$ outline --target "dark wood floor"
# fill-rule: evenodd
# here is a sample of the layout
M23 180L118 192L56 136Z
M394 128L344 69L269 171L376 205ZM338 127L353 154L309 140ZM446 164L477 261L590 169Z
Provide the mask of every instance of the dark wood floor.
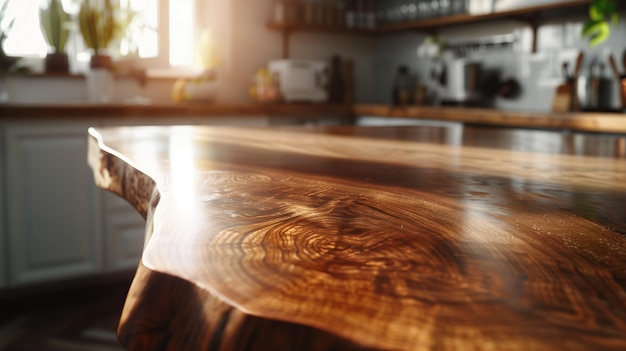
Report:
M71 287L64 286L33 288L15 292L6 296L0 296L0 350L31 351L114 351L123 350L117 341L115 332L125 297L132 277L130 275L84 284L67 284Z

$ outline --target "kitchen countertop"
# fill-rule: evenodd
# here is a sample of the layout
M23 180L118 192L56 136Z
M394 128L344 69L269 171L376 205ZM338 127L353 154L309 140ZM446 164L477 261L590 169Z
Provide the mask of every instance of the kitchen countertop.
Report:
M200 116L213 117L243 115L305 116L331 116L336 115L345 116L351 114L351 107L347 105L335 104L309 104L305 103L295 104L225 103L216 104L210 103L155 103L143 104L121 103L104 103L100 104L84 103L60 103L56 104L6 104L0 105L0 118L31 117L65 117L69 118L76 117L138 117L150 118L164 116Z
M61 103L57 104L5 104L0 106L0 120L25 117L38 118L56 117L71 118L99 117L116 118L152 118L177 116L184 117L204 117L247 116L262 115L292 117L340 117L369 116L438 120L460 122L470 124L544 129L563 129L589 132L626 133L626 114L612 113L579 112L567 113L509 111L481 108L411 106L404 107L376 104L356 104L352 106L340 104L312 104L302 103L298 104L220 103L216 104L204 103L100 104L78 103Z
M564 129L589 132L626 133L626 114L614 113L586 112L557 113L547 112L535 112L509 111L481 108L439 107L423 107L419 106L399 107L386 105L358 104L353 107L353 112L358 116L380 116L415 119L427 119L460 122L471 124L528 128L549 129Z
M624 136L605 134L574 134L555 131L451 125L444 127L295 127L251 128L195 126L91 128L88 157L97 184L126 198L147 219L146 246L123 310L118 333L121 343L130 350L172 349L267 350L616 350L626 350L626 215L626 165Z

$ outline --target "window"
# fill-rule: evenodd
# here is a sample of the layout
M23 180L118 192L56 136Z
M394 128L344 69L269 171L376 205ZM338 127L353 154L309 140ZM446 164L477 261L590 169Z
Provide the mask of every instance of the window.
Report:
M162 68L188 66L194 65L194 56L197 21L196 16L196 2L208 0L112 0L119 4L122 19L131 12L136 13L123 36L115 44L111 52L112 56L122 57L131 53L137 53L147 68ZM38 11L42 0L0 0L0 5L9 2L5 18L1 20L0 25L4 28L14 19L13 26L4 44L4 49L8 55L26 57L44 57L47 51L47 46L40 29ZM81 39L76 20L81 0L62 0L63 7L73 17L72 32L68 41L68 53L79 62L86 63L90 56Z
M9 27L12 20L13 22L9 35L4 43L5 52L9 55L16 56L38 56L42 57L46 54L47 46L39 27L39 18L37 15L39 7L39 1L37 0L1 0L3 6L9 1L5 15L0 24L3 29Z
M169 63L173 66L188 66L193 64L194 58L194 38L196 37L194 29L194 15L195 11L194 4L194 0L178 0L169 2L169 36L170 40L169 47Z

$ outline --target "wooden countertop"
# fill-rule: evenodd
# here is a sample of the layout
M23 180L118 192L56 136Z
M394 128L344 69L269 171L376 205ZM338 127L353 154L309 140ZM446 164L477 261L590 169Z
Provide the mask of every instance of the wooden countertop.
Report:
M426 119L461 122L472 124L545 129L565 129L591 132L626 133L626 114L610 113L550 113L509 111L475 108L445 107L396 107L387 105L359 104L354 105L310 104L303 103L297 104L228 104L186 103L132 104L104 104L71 103L67 104L43 104L39 105L11 104L0 105L0 120L25 117L38 118L60 117L67 118L103 117L112 118L153 118L178 116L183 117L200 117L249 116L262 115L300 118L305 117L338 117L367 116L394 117L416 119Z
M147 244L121 318L118 334L123 345L132 350L170 349L253 350L380 350L625 350L626 342L626 138L612 135L454 126L444 127L350 127L288 128L180 127L130 127L90 129L89 160L97 184L128 199L147 220Z
M236 104L186 103L165 103L143 104L105 103L101 104L81 103L64 103L62 104L6 104L0 105L0 118L31 117L65 117L69 118L76 117L128 117L151 118L163 116L196 116L217 117L241 115L308 116L329 116L338 115L343 116L351 114L351 107L347 105L317 104L302 103L298 104L276 104L246 103Z
M358 116L379 116L409 118L413 119L417 118L459 122L471 124L546 129L565 129L592 132L626 133L626 114L612 113L581 112L569 113L553 113L509 111L481 108L435 107L423 107L417 106L399 107L384 105L358 104L353 107L353 113Z

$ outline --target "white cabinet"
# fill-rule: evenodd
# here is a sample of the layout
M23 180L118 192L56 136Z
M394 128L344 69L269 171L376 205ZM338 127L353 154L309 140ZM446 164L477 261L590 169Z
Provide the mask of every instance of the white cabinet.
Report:
M4 245L6 241L6 237L4 217L4 213L5 195L4 191L6 163L4 156L4 145L3 130L0 126L0 289L5 287L7 284L7 274L5 262L8 253Z
M159 125L182 124L198 124L260 126L269 125L268 117L248 116L231 116L220 119L212 119L186 117L178 118L104 120L86 117L69 121L37 119L21 122L15 119L2 123L0 129L0 289L104 274L126 270L135 270L139 262L144 244L145 221L133 207L121 198L97 187L87 161L88 127L101 125L155 124Z
M117 195L104 191L104 234L103 239L105 251L105 259L106 271L110 272L123 270L136 269L140 260L144 245L145 231L146 226L145 221L140 215L128 202Z
M53 124L37 123L35 127L24 124L9 125L5 128L6 158L6 211L9 276L10 286L63 279L102 272L101 217L101 194L94 184L92 175L87 163L87 124L61 124L57 121Z

